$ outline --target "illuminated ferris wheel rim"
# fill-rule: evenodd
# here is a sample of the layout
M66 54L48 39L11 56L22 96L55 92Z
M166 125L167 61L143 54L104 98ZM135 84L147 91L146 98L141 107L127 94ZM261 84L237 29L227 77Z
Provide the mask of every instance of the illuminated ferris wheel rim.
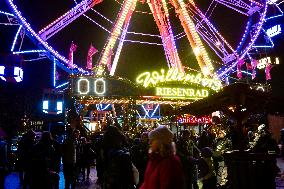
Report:
M32 29L30 25L22 15L15 4L14 5L13 0L7 0L13 11L17 17L21 22L23 27L40 43L43 47L55 57L60 60L61 60L62 64L68 64L68 59L61 55L45 41ZM257 28L255 32L254 38L252 38L250 43L248 44L246 48L242 50L242 52L238 57L242 59L251 48L258 36L261 30L263 22L264 22L266 14L267 4L268 1L265 1L264 8L263 7L264 10L262 14L260 14L260 20L259 20ZM237 62L237 60L230 65L227 65L223 66L220 70L222 71L217 76L221 77L228 72L234 67L236 66ZM76 65L75 64L75 68L77 68L80 72L85 74L89 74L90 72L83 70L85 69L80 68ZM243 39L246 34L248 33L244 32ZM182 34L182 33L175 35L178 36ZM152 36L158 37L158 35L154 35ZM136 34L140 35L139 34L140 33L136 33ZM140 34L141 35L143 35L144 34Z
M232 52L235 54L236 54L236 50L241 51L242 52L238 54L235 56L239 59L243 58L246 54L251 48L258 36L260 32L262 24L263 24L265 16L266 16L267 2L266 0L265 3L266 4L263 4L253 1L250 0L251 3L258 6L258 10L254 11L253 13L249 13L252 10L248 10L248 13L243 12L241 13L243 14L253 16L251 15L255 12L259 12L261 11L259 10L263 8L264 11L262 13L258 13L260 14L260 17L259 22L255 23L254 26L257 25L257 29L254 32L254 34L251 40L248 45L245 49L240 50L243 45L244 47L244 39L248 38L248 32L252 24L248 22L252 22L250 21L247 22L246 30L242 38L242 40L238 46L237 49ZM224 73L228 72L237 62L236 60L230 68L228 68L228 65L223 65L227 68L220 74L222 77L223 73ZM173 37L177 40L185 36L186 35L185 32L182 32ZM153 14L148 12L143 12L134 10L134 12L144 13ZM209 22L212 28L218 33L217 31L211 23ZM115 1L122 6L124 4L116 0ZM149 1L146 3L150 4L153 4L154 1ZM129 33L134 33L139 35L141 33L130 32L126 32ZM143 34L141 35L147 35L152 36L154 35L148 34ZM76 0L73 1L77 4ZM225 39L221 37L221 39L223 39L224 40ZM159 45L163 45L161 44L156 44ZM231 48L229 44L228 46ZM206 17L205 20L207 20ZM169 4L171 3L166 3ZM252 8L254 7L249 7ZM222 68L219 70L220 71Z
M49 52L55 57L62 61L59 63L65 63L62 65L67 66L69 62L69 60L62 55L60 54L52 47L45 41L34 31L30 25L22 15L22 13L18 10L17 6L13 3L13 0L7 0L14 13L14 16L16 16L20 22L21 23L20 28L22 27L26 29L25 30L29 32L29 34L37 40L43 47L45 49ZM85 74L90 74L90 72L83 69L79 67L75 64L73 64L74 68L78 69L79 72ZM20 30L21 29L17 30L20 31Z

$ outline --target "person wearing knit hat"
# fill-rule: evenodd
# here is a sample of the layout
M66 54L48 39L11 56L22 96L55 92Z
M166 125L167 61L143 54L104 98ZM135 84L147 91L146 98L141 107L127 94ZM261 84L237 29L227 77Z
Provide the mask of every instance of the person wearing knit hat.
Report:
M144 177L144 181L140 189L169 189L173 188L178 189L182 189L184 182L183 178L184 178L182 167L179 157L175 153L175 145L173 141L174 136L172 132L168 128L167 126L160 126L148 133L150 148L149 160L148 162Z
M169 127L163 126L162 125L158 127L150 132L149 131L148 137L149 135L149 140L157 140L162 143L165 144L171 144L173 141L174 136L172 132L167 128Z

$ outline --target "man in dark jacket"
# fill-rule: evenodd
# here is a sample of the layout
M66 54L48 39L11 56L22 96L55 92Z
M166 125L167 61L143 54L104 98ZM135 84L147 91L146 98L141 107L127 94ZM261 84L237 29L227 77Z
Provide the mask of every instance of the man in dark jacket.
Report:
M130 154L127 148L127 140L123 133L116 127L112 126L108 126L104 134L103 143L103 154L104 174L103 189L134 189L134 178L132 168L132 164Z
M197 168L194 162L195 154L198 149L194 143L193 140L190 139L190 131L188 130L184 130L183 129L181 138L178 141L176 147L177 145L177 154L180 158L181 162L183 166L183 170L185 175L185 182L186 188L192 189L192 188L196 189L198 188L197 181Z
M78 141L80 134L81 133L77 130L75 130L73 131L72 129L68 131L66 140L64 142L62 145L62 156L63 168L63 172L65 180L65 188L68 189L70 188L70 184L71 185L71 189L75 189L78 172L77 162L78 156L77 151L78 145Z

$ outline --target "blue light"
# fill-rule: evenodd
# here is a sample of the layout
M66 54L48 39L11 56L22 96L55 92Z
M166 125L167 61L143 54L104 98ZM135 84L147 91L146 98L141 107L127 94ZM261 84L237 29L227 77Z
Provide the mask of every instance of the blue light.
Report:
M226 85L230 85L229 78L227 75L225 78L225 81Z
M104 108L103 105L105 104L96 104L96 106L97 110L102 111L106 110L111 104L104 105L106 106Z
M14 50L14 49L16 42L18 38L18 36L22 28L22 25L20 25L17 31L13 41L12 46L10 50L12 53Z
M255 45L252 47L259 48L273 48L274 46L274 44L271 38L267 35L267 39L269 40L270 44L271 45ZM265 32L264 29L263 31Z
M0 75L3 76L5 75L5 66L0 66Z
M266 32L267 34L270 38L275 36L281 33L282 31L281 32L281 27L278 23L278 25L276 25L268 29L267 30Z
M56 85L56 60L54 56L53 63L53 75L52 73L53 87L57 86Z
M0 76L0 80L1 79L5 81L6 81L6 78L2 76Z
M249 72L245 71L241 71L242 73L252 76L253 74Z
M10 16L15 16L13 14L2 11L0 11L0 14L4 14Z
M22 15L22 13L18 10L17 6L13 3L13 0L7 0L7 1L12 9L13 9L13 11L17 17L21 22L23 26L30 34L31 35L35 37L44 47L46 49L51 53L57 58L67 65L68 65L69 61L69 60L65 58L65 57L61 55L55 50L50 46L49 45L46 41L42 40L38 34L32 29L30 25ZM87 74L89 74L89 72L84 70L85 69L80 68L79 69L77 65L75 65L75 68L78 68L79 72Z
M57 101L57 114L61 114L63 111L63 102L61 101Z
M14 54L21 54L34 53L46 52L46 50L27 50L23 51L18 51L12 53Z
M246 48L247 49L244 49L242 56L239 57L239 59L242 59L247 53L251 48L257 39L261 31L263 23L265 22L265 17L267 10L267 8L268 6L266 2L265 6L264 11L261 16L260 21L257 26L254 37L250 42ZM224 67L220 68L217 72L217 75L219 79L223 78L224 80L223 76L232 70L237 65L237 61L235 62L234 62L230 65L228 67Z
M150 117L147 110L145 109L144 105L141 105L145 113L144 119L145 117L146 119L146 116Z
M21 82L23 79L23 72L22 68L18 67L14 67L14 77L16 81L17 82Z
M157 104L154 110L151 115L151 118L154 116L159 107L159 103L158 106Z
M136 112L141 120L141 118L142 118L138 111L136 109Z
M49 101L48 100L44 100L43 103L43 111L44 113L48 113L49 103Z
M56 89L59 88L60 88L69 84L69 82L65 82L67 83L64 83L55 87Z
M253 59L249 53L247 53L247 55L251 62Z
M145 118L147 117L152 118L153 117L159 108L160 105L156 105L156 106L152 113L150 114L152 115L149 115L150 111L146 110L146 109L144 105L141 105L141 106L143 109L145 113L144 119ZM139 117L141 118L140 114Z
M5 72L5 66L0 66L0 79L4 80L5 82L6 80L5 76L4 78Z
M283 12L278 5L278 3L277 5L274 1L273 5L274 4L280 12L279 14L266 18L266 21L272 19L277 18L283 16Z
M252 20L252 17L250 17L248 23L247 23L245 31L243 36L242 37L241 41L238 46L236 51L239 52L240 52L241 49L244 43L247 38L249 33Z

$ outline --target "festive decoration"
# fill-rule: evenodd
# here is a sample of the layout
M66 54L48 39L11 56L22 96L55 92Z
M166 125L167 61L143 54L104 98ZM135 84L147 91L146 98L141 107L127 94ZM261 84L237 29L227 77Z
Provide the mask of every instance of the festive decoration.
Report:
M19 82L23 81L23 72L24 74L23 65L23 61L22 56L16 55L10 55L6 56L0 56L0 79L9 82Z
M73 54L76 50L77 49L77 45L74 44L72 40L72 42L70 47L69 56L69 62L68 67L72 69L76 68L75 67L73 63Z
M259 64L258 62L257 67L258 69L262 69L266 68L267 64L275 65L279 64L279 58L277 57L273 58L275 57L263 57L265 58L260 58L262 59L258 60ZM275 59L275 61L271 61L274 59Z
M277 24L279 25L276 25L268 29L267 30L266 32L269 37L273 37L281 33L281 25Z
M245 64L244 60L242 59L240 59L237 64L237 76L240 80L242 78L242 74L241 69L242 65Z
M46 50L50 52L50 54L47 54L49 58L53 60L55 56L58 60L60 60L62 65L66 64L68 66L70 62L69 61L68 59L61 55L55 50L44 40L32 29L30 24L27 21L22 15L22 14L18 9L13 0L8 0L8 2L10 6L14 13L14 15L25 30L25 31L29 33L29 37L30 36L34 37L32 38L38 41L38 44L41 44ZM79 72L82 73L88 74L88 72L86 71L74 64L73 66L78 69Z
M45 89L43 95L43 100L42 109L43 113L48 114L56 115L61 114L63 113L64 95L63 91L52 89Z
M190 74L186 74L183 72L179 72L177 68L172 68L167 71L167 72L163 69L162 68L160 72L155 71L151 73L149 72L145 72L141 74L136 78L136 83L141 84L145 87L151 86L152 85L154 86L160 83L175 81L179 81L185 83L193 83L200 84L200 85L208 87L216 91L220 90L222 88L222 84L221 81L216 78L213 78L203 77L201 73L200 73L196 75Z
M207 97L209 94L208 90L204 89L183 88L178 88L160 87L156 87L156 95L159 96L166 98L176 98L193 99L199 99Z
M83 1L61 16L45 27L41 30L39 32L40 37L44 40L46 40L48 39L64 28L75 20L84 13L95 5L103 1L101 0L86 0L88 1Z
M270 80L271 78L270 71L272 67L272 65L271 64L267 64L265 69L266 79L266 80Z
M193 0L186 2L182 0L174 0L169 3L164 0L153 0L146 2L155 20L161 35L151 35L156 36L163 40L161 44L144 41L125 40L125 34L145 35L144 33L132 32L127 32L131 16L134 11L141 12L140 10L136 10L136 3L141 1L133 1L127 0L120 2L121 8L115 22L113 22L97 11L93 10L98 15L112 24L113 26L112 30L105 28L84 13L96 4L103 2L100 0L75 1L77 5L58 18L39 32L32 31L31 25L22 15L13 0L7 0L12 9L14 14L8 14L19 20L19 23L25 31L50 53L45 53L49 56L55 56L60 62L60 64L69 64L69 61L48 45L47 39L58 32L78 18L80 15L84 16L92 22L104 30L110 33L108 40L100 57L99 66L95 67L98 75L103 73L109 58L108 55L110 50L116 51L115 56L115 60L112 64L111 69L112 76L115 70L117 61L124 41L155 45L162 45L164 48L167 62L170 67L178 67L181 72L183 67L179 63L178 55L176 52L175 40L187 36L198 61L205 64L200 67L203 74L213 75L214 71L211 61L207 55L205 48L201 42L201 38L215 53L223 62L222 70L218 73L218 77L222 79L222 75L227 74L236 64L236 57L243 58L251 48L263 28L262 27L266 18L267 9L268 5L277 8L279 3L275 1L270 1L266 0L260 3L255 1L246 2L242 1L237 1L229 2L221 0L216 1L224 6L248 17L250 24L247 21L246 33L242 38L242 45L238 50L234 49L214 26L209 19L212 12L209 7L205 14L200 10ZM174 35L169 20L169 9L172 4L184 29L184 34L180 34ZM73 66L81 73L91 73L80 68L76 65ZM273 15L269 15L269 19L273 18ZM275 33L273 28L270 33ZM119 41L119 46L115 43Z
M91 96L98 97L117 96L137 96L138 91L136 90L136 86L132 83L130 81L119 79L115 79L115 77L88 77L84 76L86 77L79 77L72 79L72 84L73 90L72 95L79 96Z
M118 17L115 23L111 33L108 39L108 41L105 47L100 60L97 69L93 70L96 74L96 75L100 76L103 74L105 67L108 63L110 57L110 53L114 47L117 40L122 31L123 26L127 20L131 17L132 13L136 6L137 0L125 0L120 11L118 15Z
M177 120L179 123L183 123L183 124L187 123L191 124L200 123L212 123L212 117L207 116L201 117L197 117L190 115L184 115L186 116L181 116L177 118Z
M169 67L173 67L178 69L178 70L182 72L183 70L179 56L177 50L175 43L175 42L169 19L169 14L167 6L167 3L163 0L162 1L158 0L152 0L151 2L153 3L149 4L148 4L152 13L157 26L159 30L165 52L166 59Z
M92 61L92 56L98 52L98 51L91 43L89 50L88 49L87 62L86 69L92 70L91 69L93 68Z
M112 61L113 52L112 48L109 52L108 59L106 66L109 73L111 71L111 67Z

